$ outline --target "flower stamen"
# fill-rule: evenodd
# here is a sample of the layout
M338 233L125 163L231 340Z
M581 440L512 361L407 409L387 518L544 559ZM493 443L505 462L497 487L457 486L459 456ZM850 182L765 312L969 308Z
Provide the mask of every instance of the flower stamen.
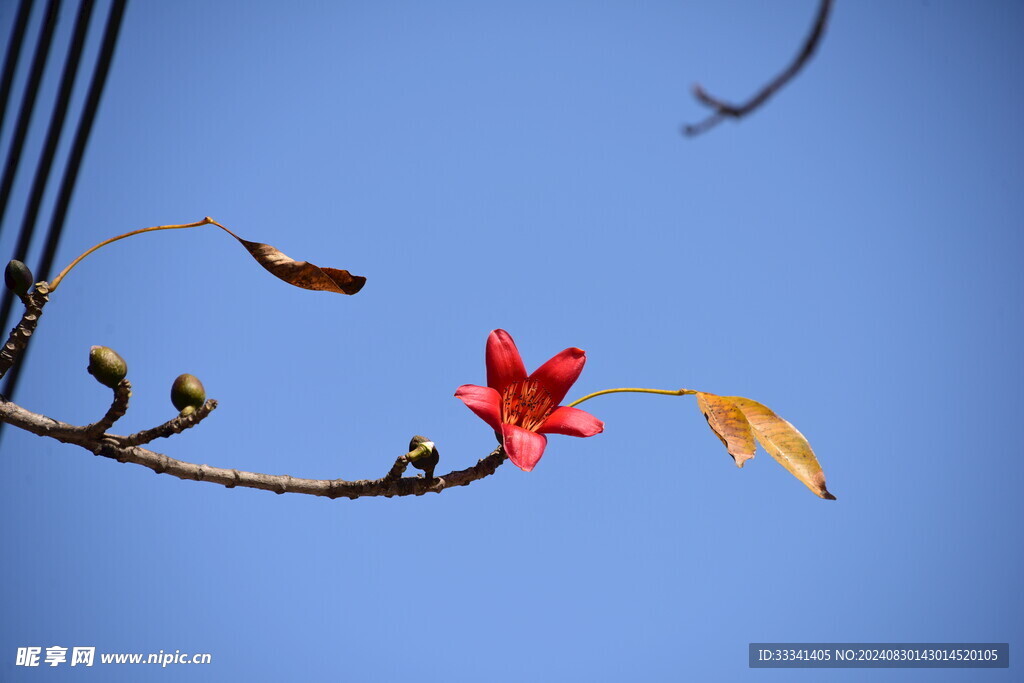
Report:
M509 384L502 396L502 422L513 425L517 425L529 431L536 431L554 410L555 406L549 393L537 380L527 379Z

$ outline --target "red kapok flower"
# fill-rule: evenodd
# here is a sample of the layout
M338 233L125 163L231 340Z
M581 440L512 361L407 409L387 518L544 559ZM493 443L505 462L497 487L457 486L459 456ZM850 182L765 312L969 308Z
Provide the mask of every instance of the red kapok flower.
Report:
M510 460L523 471L531 471L543 455L547 440L544 434L553 433L579 437L593 436L603 431L604 424L587 411L559 405L581 372L586 360L584 351L575 347L566 349L553 357L528 376L518 350L512 338L506 331L500 329L490 332L486 347L487 386L463 385L455 393L472 411L494 429Z

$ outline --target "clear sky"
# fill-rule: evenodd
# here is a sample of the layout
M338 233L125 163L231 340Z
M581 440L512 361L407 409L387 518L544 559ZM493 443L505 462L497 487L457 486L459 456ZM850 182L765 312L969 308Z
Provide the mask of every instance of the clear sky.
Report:
M61 245L58 268L101 239L141 227L214 217L246 238L271 243L291 256L367 276L368 284L354 298L289 288L260 269L233 240L214 228L148 234L103 248L68 276L46 310L21 383L18 403L69 423L86 424L104 414L111 393L84 372L90 345L111 345L127 360L135 394L118 434L148 428L173 417L169 385L182 371L198 375L220 407L202 426L153 447L188 462L313 478L382 477L415 433L437 441L442 472L469 466L495 447L491 430L452 395L460 384L484 384L484 344L490 329L508 329L532 369L564 347L584 348L589 361L569 399L610 386L685 387L760 400L800 428L814 446L837 502L819 500L763 451L739 471L689 398L612 395L585 404L607 427L593 439L552 436L545 457L529 475L509 465L474 485L420 498L331 500L185 482L8 428L0 446L2 577L0 592L0 680L684 681L977 681L976 670L751 670L747 665L748 642L1009 642L1013 658L1024 640L1021 541L1022 250L1024 5L1014 2L838 2L819 53L798 78L749 119L685 140L679 126L705 116L688 91L696 80L724 98L743 99L788 62L809 28L817 2L147 2L132 0ZM102 652L209 652L209 666L24 669L13 666L18 646L94 646ZM11 254L31 174L22 172L0 238L0 253ZM75 8L65 3L56 44L66 46ZM0 1L0 33L7 41L16 3ZM30 135L30 165L46 125L40 113ZM51 101L62 55L52 63L42 94ZM984 673L986 681L1020 680L1016 667ZM100 42L97 20L86 55Z

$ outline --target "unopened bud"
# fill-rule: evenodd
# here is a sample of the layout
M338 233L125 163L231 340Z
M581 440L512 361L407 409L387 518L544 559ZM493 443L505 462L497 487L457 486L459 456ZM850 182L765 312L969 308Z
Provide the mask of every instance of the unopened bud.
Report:
M11 260L7 265L5 271L5 282L8 289L20 296L25 296L33 284L33 274L26 264L18 260Z
M127 374L127 364L118 353L108 347L92 346L90 350L88 370L100 383L113 389Z
M409 445L409 452L414 455L410 455L410 461L413 466L425 472L426 479L434 479L434 470L439 461L439 453L434 443L425 437L417 435L412 438Z
M171 400L176 409L180 411L182 416L189 415L203 405L206 399L205 390L199 379L190 374L182 374L176 378L171 388Z

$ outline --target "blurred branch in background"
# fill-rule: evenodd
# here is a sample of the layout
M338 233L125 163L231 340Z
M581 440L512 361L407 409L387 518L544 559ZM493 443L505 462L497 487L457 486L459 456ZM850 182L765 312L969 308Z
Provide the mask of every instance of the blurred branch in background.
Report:
M726 118L739 119L761 106L773 95L790 81L804 67L816 50L822 38L834 0L822 0L811 31L798 54L788 67L746 102L740 105L731 104L708 94L699 84L695 84L693 89L695 97L703 104L715 111L699 123L685 125L683 131L685 135L692 137L711 129Z

